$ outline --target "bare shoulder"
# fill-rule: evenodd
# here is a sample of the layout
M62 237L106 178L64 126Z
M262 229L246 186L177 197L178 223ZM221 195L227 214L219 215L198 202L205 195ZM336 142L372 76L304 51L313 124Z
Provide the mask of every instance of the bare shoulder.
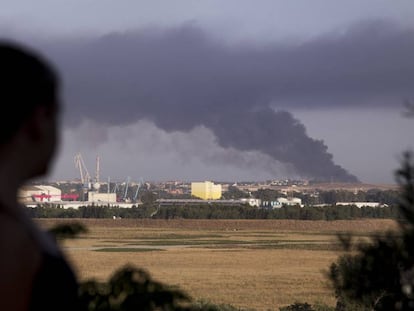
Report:
M33 280L41 263L41 253L39 248L31 236L24 224L6 215L0 215L0 251L1 255L0 262L0 294L0 309L4 311L4 307L14 307L18 310L24 307L30 297Z

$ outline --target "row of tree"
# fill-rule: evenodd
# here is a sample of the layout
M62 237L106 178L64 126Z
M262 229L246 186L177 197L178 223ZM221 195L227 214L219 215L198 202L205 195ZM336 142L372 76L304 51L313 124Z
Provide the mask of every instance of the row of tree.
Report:
M111 218L115 217L120 218L146 218L169 219L179 218L188 219L288 219L311 220L344 220L366 218L379 218L398 219L402 217L399 208L394 206L386 207L365 207L359 208L355 206L335 206L313 207L285 206L275 209L254 208L249 206L222 206L211 204L212 205L189 206L180 206L160 207L152 205L145 205L141 207L124 208L105 206L83 206L78 209L67 209L56 207L43 207L39 206L28 210L32 218Z

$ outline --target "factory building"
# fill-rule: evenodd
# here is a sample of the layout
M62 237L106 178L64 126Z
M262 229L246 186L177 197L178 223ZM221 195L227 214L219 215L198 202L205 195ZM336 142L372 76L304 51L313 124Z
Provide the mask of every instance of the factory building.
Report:
M300 198L290 197L288 198L280 197L275 201L263 201L262 203L262 207L271 208L280 208L283 206L298 206L303 207L302 201Z
M212 182L208 181L204 181L206 182L192 182L191 185L191 195L198 198L205 200L216 199L220 199L222 195L222 189L221 185L217 184L217 185Z
M246 203L250 206L255 207L260 207L261 203L261 200L260 199L252 198L243 198L239 200L241 201L239 202Z
M116 203L117 201L116 193L101 193L93 191L89 191L88 194L88 201L94 203Z
M293 197L285 198L281 197L277 199L277 202L281 205L295 206L296 205L302 206L302 200L299 198Z
M382 204L378 202L338 202L337 201L336 206L355 206L359 208L366 207L383 207L387 206L386 204Z
M24 186L19 190L18 195L18 200L23 204L34 202L56 202L61 201L62 194L60 189L52 186L44 185L37 185L35 186Z

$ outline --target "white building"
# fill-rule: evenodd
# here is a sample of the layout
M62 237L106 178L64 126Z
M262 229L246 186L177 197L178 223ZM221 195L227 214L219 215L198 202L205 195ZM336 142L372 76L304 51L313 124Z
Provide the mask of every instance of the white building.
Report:
M60 189L52 186L46 185L37 185L35 186L24 186L19 190L18 194L18 198L19 202L23 203L23 204L31 202L56 202L61 201L62 194Z
M282 197L278 197L276 201L263 201L262 203L262 207L275 208L280 208L285 205L286 206L298 206L303 207L302 201L300 198L292 197L286 198Z
M338 202L337 201L336 206L355 206L359 208L364 207L383 207L387 205L383 204L382 204L378 202Z
M260 199L250 198L244 198L240 199L241 202L246 203L253 207L259 207L261 205L261 201Z
M282 205L286 205L291 206L297 205L302 206L302 200L300 198L292 197L286 198L280 197L276 200Z
M98 203L113 203L117 202L117 200L116 193L102 193L91 191L89 192L88 193L88 200L89 202Z

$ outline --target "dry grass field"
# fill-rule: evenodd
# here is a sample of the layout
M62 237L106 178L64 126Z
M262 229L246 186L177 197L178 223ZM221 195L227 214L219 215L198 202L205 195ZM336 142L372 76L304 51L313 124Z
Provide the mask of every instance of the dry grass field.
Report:
M391 229L397 228L396 223L390 220L316 221L281 220L177 220L97 219L65 220L36 219L43 228L48 228L56 224L72 221L83 222L90 231L77 239L63 241L62 245L69 259L73 264L80 279L96 278L104 281L117 269L127 264L146 269L153 278L164 283L178 286L195 299L203 299L219 304L230 304L241 308L261 310L278 310L279 307L297 302L320 303L334 306L335 300L324 273L342 252L336 237L338 232L350 232L360 239Z

